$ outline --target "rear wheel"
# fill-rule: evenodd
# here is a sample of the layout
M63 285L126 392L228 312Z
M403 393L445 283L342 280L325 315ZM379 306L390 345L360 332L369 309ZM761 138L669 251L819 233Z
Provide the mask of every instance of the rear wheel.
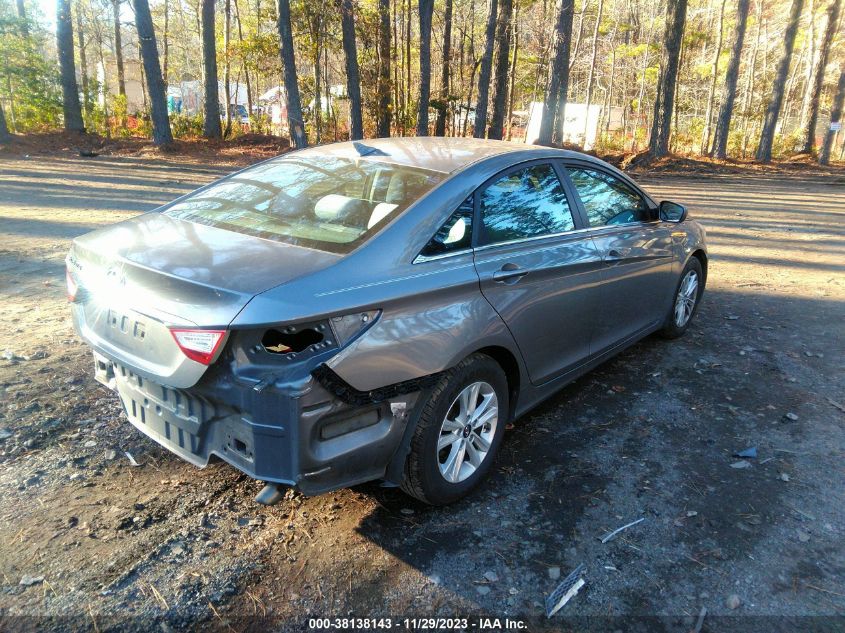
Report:
M704 289L704 280L702 266L697 257L691 257L681 275L671 308L661 333L668 338L676 338L682 336L687 330L698 307L699 301Z
M473 354L444 374L438 384L433 388L417 423L407 459L402 487L405 492L427 503L438 505L450 503L466 495L482 481L489 472L502 439L509 409L507 380L500 366L491 358L482 354Z

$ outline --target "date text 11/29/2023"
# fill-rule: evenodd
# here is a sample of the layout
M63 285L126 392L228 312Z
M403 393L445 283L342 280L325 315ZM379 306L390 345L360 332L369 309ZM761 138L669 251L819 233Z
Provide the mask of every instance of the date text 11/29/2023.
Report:
M527 630L527 625L523 620L511 618L485 617L465 618L461 617L451 618L426 617L416 618L361 617L346 617L342 618L308 618L308 629L315 632L344 630L351 631L397 630L410 631L435 631L452 630L456 631L485 630L495 631L508 630Z

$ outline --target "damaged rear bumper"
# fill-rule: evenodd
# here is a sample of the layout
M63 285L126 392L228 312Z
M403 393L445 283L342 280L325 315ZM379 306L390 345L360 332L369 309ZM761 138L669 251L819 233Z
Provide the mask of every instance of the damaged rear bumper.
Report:
M177 389L148 380L116 361L95 351L96 379L117 392L130 422L153 440L194 465L204 467L214 458L219 458L256 479L295 487L306 494L312 495L372 480L388 478L397 459L403 462L410 414L418 397L420 384L367 397L359 392L350 397L333 382L307 374L296 378L265 379L257 385L221 368L211 371L191 389Z

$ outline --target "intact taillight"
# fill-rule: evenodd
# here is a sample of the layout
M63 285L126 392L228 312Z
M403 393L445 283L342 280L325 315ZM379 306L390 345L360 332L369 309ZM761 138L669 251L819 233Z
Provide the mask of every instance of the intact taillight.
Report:
M209 365L213 359L224 338L225 330L185 329L171 328L170 331L180 349L188 358L205 365Z
M79 287L70 271L66 269L67 300L71 302L75 301L77 293L78 293Z

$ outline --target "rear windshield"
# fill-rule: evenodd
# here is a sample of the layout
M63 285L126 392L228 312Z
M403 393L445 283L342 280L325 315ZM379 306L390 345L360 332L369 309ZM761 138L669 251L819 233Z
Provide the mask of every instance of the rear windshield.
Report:
M367 160L330 157L292 157L248 169L192 195L169 208L165 213L176 218L256 236L337 253L349 252L372 235L383 225L436 185L444 177L441 173Z

